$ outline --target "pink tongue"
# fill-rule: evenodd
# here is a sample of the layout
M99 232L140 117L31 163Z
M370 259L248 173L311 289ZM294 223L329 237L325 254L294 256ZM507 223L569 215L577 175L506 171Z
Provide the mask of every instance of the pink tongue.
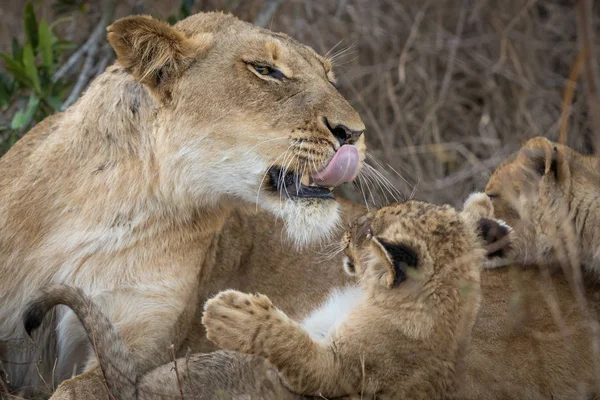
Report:
M336 152L334 156L327 166L322 170L311 175L311 179L316 185L330 187L351 181L355 178L359 168L359 156L357 148L352 145L342 145Z

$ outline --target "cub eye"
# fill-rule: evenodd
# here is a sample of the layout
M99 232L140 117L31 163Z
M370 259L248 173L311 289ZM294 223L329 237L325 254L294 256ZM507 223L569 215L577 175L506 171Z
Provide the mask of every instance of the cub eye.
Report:
M498 197L498 195L494 193L486 193L486 195L487 195L489 199L493 199Z
M345 272L349 275L353 275L356 273L356 269L354 261L349 256L345 256L343 260L343 267Z
M262 65L258 65L252 64L252 66L259 75L266 76L279 80L284 80L285 76L282 72L277 69L273 67Z

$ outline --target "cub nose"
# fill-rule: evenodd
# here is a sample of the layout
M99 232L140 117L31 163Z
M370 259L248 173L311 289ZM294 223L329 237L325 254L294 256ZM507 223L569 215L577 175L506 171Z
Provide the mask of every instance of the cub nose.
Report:
M364 130L354 131L342 124L338 124L332 127L327 118L324 118L324 123L329 130L338 141L341 145L350 144L354 144L359 138L363 134Z

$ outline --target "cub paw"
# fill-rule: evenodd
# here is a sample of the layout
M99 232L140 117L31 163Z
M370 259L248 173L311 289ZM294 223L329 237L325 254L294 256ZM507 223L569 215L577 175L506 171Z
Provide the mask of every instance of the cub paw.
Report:
M463 208L464 211L478 218L494 218L494 208L491 199L484 193L479 192L475 192L470 195L465 202Z
M205 303L202 322L206 329L208 339L223 349L232 350L250 354L260 350L256 345L261 336L261 331L269 324L265 324L277 310L266 296L247 294L232 290L227 290L220 293Z

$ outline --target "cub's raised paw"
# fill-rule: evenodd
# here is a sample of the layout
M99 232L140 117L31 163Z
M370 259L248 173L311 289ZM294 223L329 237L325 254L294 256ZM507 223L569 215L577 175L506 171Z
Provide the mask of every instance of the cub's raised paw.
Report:
M464 203L463 210L478 218L494 218L494 208L491 200L487 194L480 192L475 192L470 195Z
M260 350L257 346L261 339L261 332L270 324L266 323L279 312L267 297L262 295L253 295L227 289L205 303L202 322L206 329L208 339L223 349L233 350L249 354L253 354Z

